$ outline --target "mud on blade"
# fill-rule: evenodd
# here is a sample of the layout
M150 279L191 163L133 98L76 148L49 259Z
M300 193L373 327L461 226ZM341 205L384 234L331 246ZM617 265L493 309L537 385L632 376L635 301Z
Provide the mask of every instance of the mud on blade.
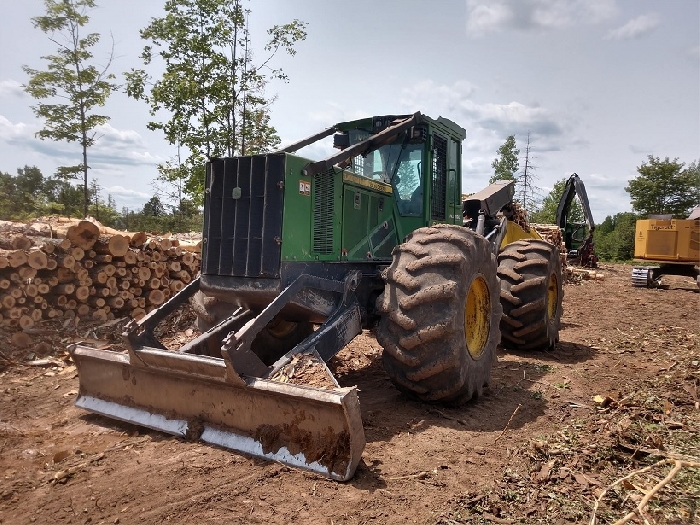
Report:
M356 388L322 389L260 379L242 379L226 365L223 359L196 355L182 354L150 348L122 354L75 345L70 350L79 372L80 390L76 406L112 418L129 422L190 439L197 439L251 455L276 461L315 472L336 480L346 480L352 477L359 461L365 442Z

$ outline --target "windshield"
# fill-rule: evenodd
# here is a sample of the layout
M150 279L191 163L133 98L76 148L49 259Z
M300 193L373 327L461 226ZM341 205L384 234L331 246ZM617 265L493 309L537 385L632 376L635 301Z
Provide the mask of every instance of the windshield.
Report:
M405 143L402 139L392 144L388 144L363 156L358 156L352 159L350 169L360 176L379 181L392 185L401 215L410 216L421 216L423 211L422 162L423 143ZM350 144L358 143L368 138L369 134L360 130L350 130Z

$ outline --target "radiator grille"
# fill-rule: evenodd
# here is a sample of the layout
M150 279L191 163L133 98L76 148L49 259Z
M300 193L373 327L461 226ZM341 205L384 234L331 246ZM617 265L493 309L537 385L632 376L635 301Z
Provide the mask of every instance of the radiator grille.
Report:
M447 140L439 135L433 135L432 166L431 210L431 219L438 220L445 220L446 198L447 160Z
M280 264L283 196L284 154L272 154L243 157L216 159L207 163L205 193L204 239L201 274L244 277L279 277Z
M313 232L313 252L320 254L333 254L333 230L334 202L335 190L334 186L335 174L332 168L325 172L318 174L314 177Z

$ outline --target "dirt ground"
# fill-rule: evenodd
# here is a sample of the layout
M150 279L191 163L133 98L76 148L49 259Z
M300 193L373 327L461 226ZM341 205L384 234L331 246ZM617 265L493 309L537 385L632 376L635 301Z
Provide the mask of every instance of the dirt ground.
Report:
M89 414L73 406L78 387L76 371L62 349L73 338L94 335L84 327L40 331L33 336L59 348L47 357L38 351L13 349L5 332L0 339L0 524L48 523L217 523L384 524L589 523L598 497L597 523L614 523L633 509L670 471L677 459L682 468L644 507L648 523L700 523L700 469L689 466L700 457L700 322L700 294L693 279L670 278L666 289L635 289L629 283L631 266L606 264L600 267L605 279L566 285L561 341L552 353L499 352L490 387L481 399L456 409L413 402L396 391L382 369L380 348L370 332L358 338L331 363L341 386L358 384L367 442L362 461L352 481L340 483L297 470ZM607 489L613 482L644 467L651 467ZM629 523L643 523L636 516Z

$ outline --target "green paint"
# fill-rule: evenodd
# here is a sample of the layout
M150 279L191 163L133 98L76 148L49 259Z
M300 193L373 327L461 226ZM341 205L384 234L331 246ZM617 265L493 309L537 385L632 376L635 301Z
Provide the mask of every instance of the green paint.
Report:
M303 169L309 160L290 154L286 155L282 252L282 261L337 261L360 262L369 260L390 262L392 249L415 229L435 223L461 224L461 144L465 136L464 130L449 120L441 118L435 120L424 117L425 138L423 142L405 142L401 139L361 158L346 169L334 168L327 173L309 177L303 175ZM363 119L346 125L352 140L359 140L371 131L372 119ZM436 144L447 144L443 149L436 148Z

